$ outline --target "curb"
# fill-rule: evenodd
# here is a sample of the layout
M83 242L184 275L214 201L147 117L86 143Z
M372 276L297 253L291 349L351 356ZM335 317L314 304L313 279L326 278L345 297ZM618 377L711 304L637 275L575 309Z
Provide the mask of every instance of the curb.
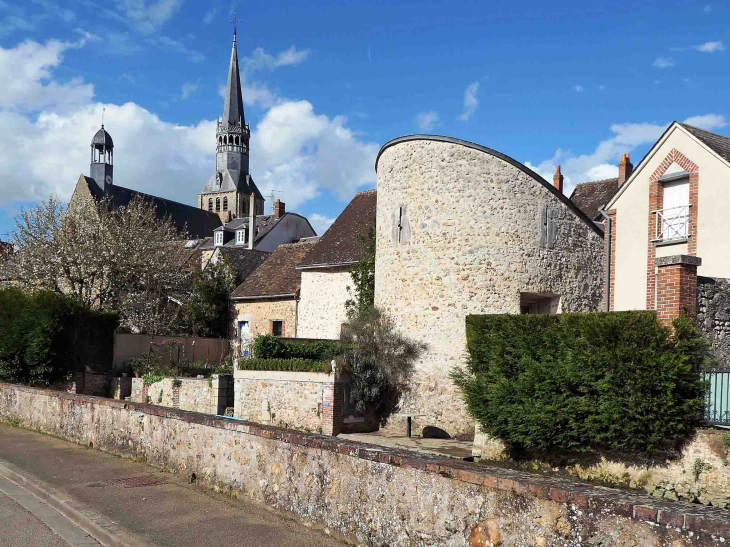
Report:
M82 505L63 492L22 471L16 466L0 459L0 476L12 481L51 507L74 524L84 530L97 541L106 547L151 547L119 527L116 523Z

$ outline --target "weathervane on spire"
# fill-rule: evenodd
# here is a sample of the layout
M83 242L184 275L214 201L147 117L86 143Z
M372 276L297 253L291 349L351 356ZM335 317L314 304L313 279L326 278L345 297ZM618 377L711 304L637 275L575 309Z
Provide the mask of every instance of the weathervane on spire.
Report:
M102 114L102 122L101 127L104 128L104 119L105 107L103 107Z
M240 21L237 17L237 12L234 12L232 20L230 22L234 27L234 40L235 40L237 32L237 27L240 22Z

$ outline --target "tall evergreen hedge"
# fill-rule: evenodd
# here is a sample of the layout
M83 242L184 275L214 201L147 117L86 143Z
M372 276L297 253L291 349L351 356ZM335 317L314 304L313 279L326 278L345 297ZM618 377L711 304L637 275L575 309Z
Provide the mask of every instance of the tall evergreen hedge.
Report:
M707 362L707 345L697 333L689 319L683 317L674 322L674 331L659 325L653 312L605 313L549 315L483 315L467 317L466 324L469 358L467 368L454 371L452 378L461 389L469 411L486 433L505 441L518 451L538 451L607 449L649 453L668 448L692 433L702 416L706 386L700 374Z
M86 370L105 370L112 366L113 355L113 336L119 322L117 314L89 310L75 299L49 291L26 293L14 288L0 289L0 379L36 385L47 385L64 380L69 373Z

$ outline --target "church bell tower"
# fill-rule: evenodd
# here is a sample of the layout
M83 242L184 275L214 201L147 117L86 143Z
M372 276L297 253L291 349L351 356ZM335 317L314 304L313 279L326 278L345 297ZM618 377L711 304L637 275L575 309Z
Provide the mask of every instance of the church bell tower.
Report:
M254 193L254 214L259 215L264 213L264 199L249 173L249 161L250 125L246 123L243 105L237 50L236 30L234 29L233 41L224 101L223 115L216 123L216 155L215 172L198 196L198 206L202 209L217 213L224 224L234 218L249 217L250 197Z

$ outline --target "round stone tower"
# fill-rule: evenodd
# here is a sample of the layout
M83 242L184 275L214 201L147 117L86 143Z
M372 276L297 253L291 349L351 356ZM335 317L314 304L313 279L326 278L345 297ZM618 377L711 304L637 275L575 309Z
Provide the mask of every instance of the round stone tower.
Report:
M465 319L468 314L585 312L599 310L602 292L602 231L551 184L515 160L486 147L448 137L417 135L396 139L385 144L376 159L377 187L376 305L393 317L403 333L429 346L417 365L414 388L401 404L401 413L413 413L416 432L426 425L440 427L453 436L467 436L474 433L474 422L468 415L459 393L448 376L453 367L464 364L466 355ZM405 428L405 419L391 418L387 428Z

